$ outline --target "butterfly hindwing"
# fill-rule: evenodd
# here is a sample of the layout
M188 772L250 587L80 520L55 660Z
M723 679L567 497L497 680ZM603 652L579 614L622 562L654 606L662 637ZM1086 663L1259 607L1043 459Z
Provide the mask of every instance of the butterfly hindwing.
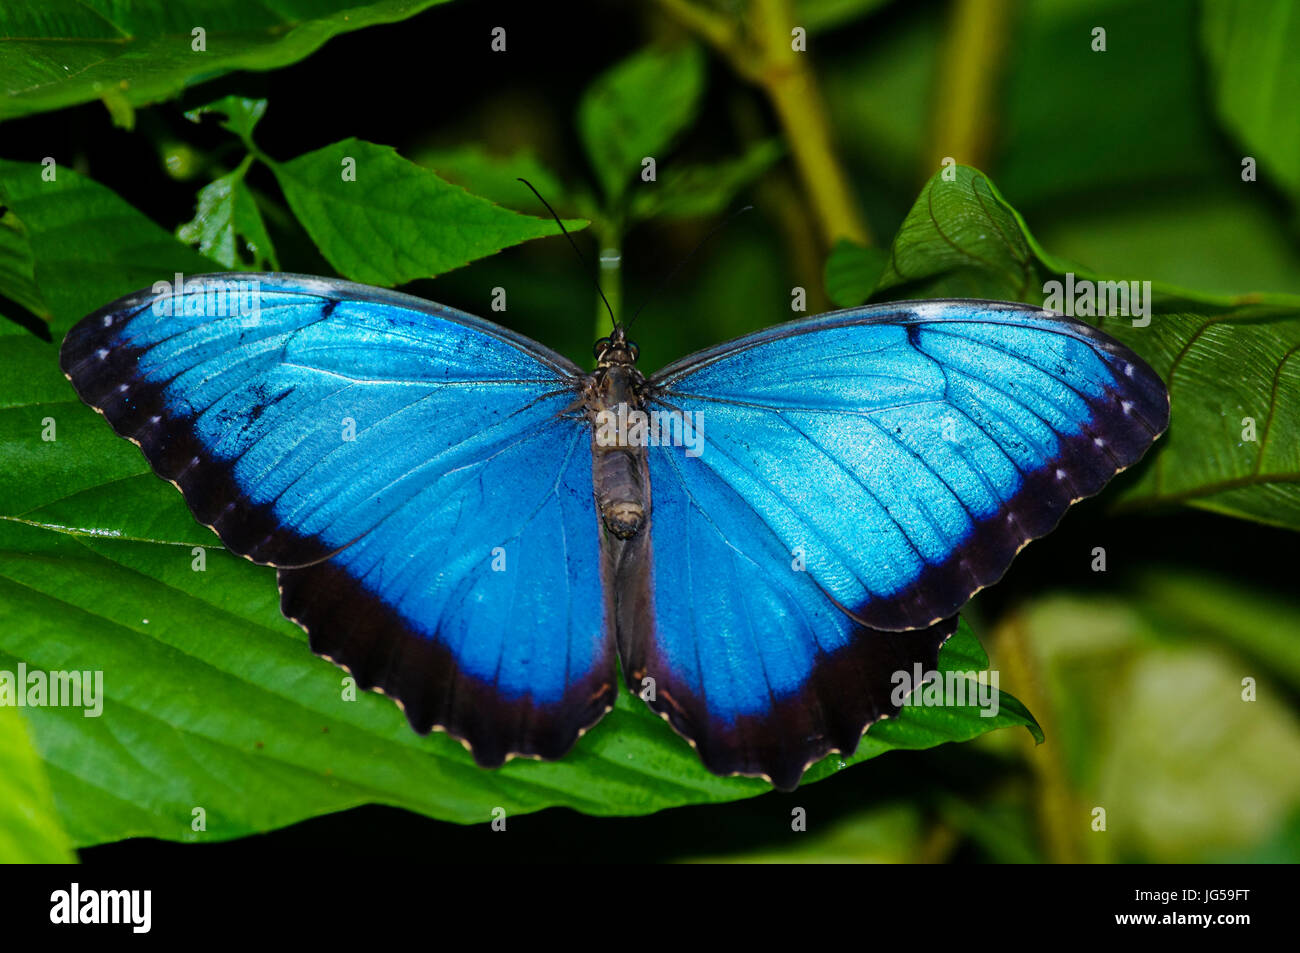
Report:
M656 406L682 415L703 441L699 457L672 446L649 450L652 511L648 548L625 555L620 599L639 588L653 613L619 611L619 642L629 677L652 679L658 695L651 705L694 741L710 768L768 775L778 784L794 784L807 764L831 748L852 751L865 724L896 709L880 700L893 672L934 663L939 645L954 630L956 613L973 593L999 579L1023 544L1051 530L1072 502L1097 492L1117 472L1137 461L1168 423L1168 395L1156 374L1132 352L1086 325L1017 305L942 300L856 309L783 325L689 357L652 378Z
M120 300L83 320L65 339L60 361L79 394L144 451L154 470L180 487L194 513L240 555L279 567L284 612L308 628L314 648L351 669L361 687L380 687L400 701L417 731L442 727L469 744L480 763L498 764L512 753L557 757L613 703L614 649L606 624L587 428L567 414L578 370L568 361L487 322L407 296L303 275L231 275L193 277L165 303L148 291ZM214 315L210 287L254 283L254 296Z
M438 724L467 742L480 764L497 765L513 752L556 759L613 704L615 658L605 625L589 444L585 432L570 419L537 422L535 430L458 469L453 476L429 482L400 509L353 544L321 565L280 571L283 611L310 631L313 650L347 666L363 687L377 686L402 701L410 722L420 731Z
M935 668L940 647L956 628L956 616L915 632L874 631L856 622L832 602L777 535L738 493L698 458L680 454L672 447L649 448L653 511L649 534L625 545L620 559L618 638L628 685L695 745L704 764L717 774L763 775L781 790L793 789L808 766L834 749L851 755L868 724L898 712L893 672Z

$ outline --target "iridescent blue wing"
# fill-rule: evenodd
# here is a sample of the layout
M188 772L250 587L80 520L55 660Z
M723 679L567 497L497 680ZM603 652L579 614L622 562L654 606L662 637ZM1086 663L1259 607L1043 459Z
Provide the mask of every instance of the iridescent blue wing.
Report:
M654 503L649 532L620 545L617 565L619 651L628 685L695 747L703 763L716 774L760 775L782 790L794 789L808 766L834 749L852 754L867 726L898 711L893 673L935 669L940 648L957 626L956 616L914 632L878 631L859 624L827 598L810 572L793 569L797 559L737 492L700 461L661 447L648 450Z
M970 595L999 579L1023 544L1052 530L1072 502L1099 491L1114 474L1137 461L1168 424L1168 396L1158 376L1134 353L1087 325L1018 305L940 300L854 309L782 325L692 356L652 377L656 406L686 414L703 438L703 454L691 457L680 446L649 449L652 512L648 546L624 548L619 591L649 611L618 610L620 653L630 681L654 678L656 708L696 745L713 771L767 775L779 786L794 786L807 764L833 749L851 752L869 721L897 710L889 696L893 671L932 661Z
M412 297L348 283L294 275L228 274L187 279L180 294L137 293L107 306L75 326L63 343L61 364L81 397L142 450L157 473L179 486L196 517L241 556L279 568L283 611L309 631L313 649L348 668L362 687L377 687L397 699L418 732L441 727L467 743L480 763L494 766L513 753L557 758L613 704L614 652L605 617L587 425L568 415L578 370L563 358L485 321Z

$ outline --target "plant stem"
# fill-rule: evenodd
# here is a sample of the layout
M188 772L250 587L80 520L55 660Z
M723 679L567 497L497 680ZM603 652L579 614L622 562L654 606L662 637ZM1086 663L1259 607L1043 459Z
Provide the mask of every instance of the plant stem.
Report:
M927 178L945 157L952 157L959 163L983 169L989 159L995 130L993 101L997 91L1003 62L1012 10L1011 0L953 0L945 38L942 45L931 133L932 162L922 178Z
M1005 671L1008 682L1015 685L1015 693L1039 722L1049 741L1039 747L1028 740L1026 758L1036 778L1039 792L1039 823L1048 860L1053 863L1080 863L1089 861L1081 832L1087 822L1087 814L1075 796L1061 755L1058 722L1047 695L1042 689L1042 678L1028 635L1024 617L1014 610L995 630L994 640L1000 667Z
M806 54L792 48L792 29L797 26L789 0L747 0L745 29L742 33L739 23L687 0L658 0L665 11L720 52L738 74L759 86L766 93L781 125L819 229L819 236L826 251L843 237L865 246L871 244L870 233L834 147L826 107Z
M700 7L690 0L659 0L659 4L669 15L704 39L718 50L725 53L738 44L736 27L734 23L718 13Z
M755 42L760 49L758 82L767 94L780 122L804 187L820 226L823 243L828 250L840 239L848 239L860 245L871 245L871 237L835 148L825 103L806 54L793 49L791 31L796 25L789 0L752 0L750 7Z
M243 179L247 173L252 164L257 158L253 153L249 152L244 157L234 171L238 178Z
M622 237L621 228L616 224L610 224L603 227L596 227L593 221L593 229L598 241L598 280L613 316L613 324L617 324L621 317L621 289ZM606 336L612 329L610 313L605 309L605 302L598 299L596 305L595 335L593 340Z

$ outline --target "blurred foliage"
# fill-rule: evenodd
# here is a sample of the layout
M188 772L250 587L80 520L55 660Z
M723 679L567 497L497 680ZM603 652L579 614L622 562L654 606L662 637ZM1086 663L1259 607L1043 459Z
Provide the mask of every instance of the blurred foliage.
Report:
M176 95L188 85L237 69L270 69L300 60L337 33L406 18L443 0L394 0L358 5L355 0L286 0L271 7L254 0L228 0L219 4L194 0L136 0L130 3L97 2L70 3L8 2L0 12L0 69L5 82L4 98L0 99L0 120L102 98L118 120L134 107Z
M0 665L127 667L108 695L130 714L112 722L51 710L0 713L0 751L11 785L0 793L0 848L7 857L46 857L134 833L189 840L188 806L210 791L215 838L375 800L467 823L500 802L513 812L564 803L592 813L638 813L759 793L761 783L709 777L675 736L628 699L563 762L481 773L444 737L424 748L385 699L338 718L334 676L279 616L266 574L214 550L204 586L187 569L191 546L212 543L171 490L71 395L52 358L63 331L93 307L175 272L274 267L394 285L472 312L488 313L491 288L509 288L510 310L490 316L576 358L591 353L594 266L619 314L649 301L636 329L646 368L791 316L794 287L814 306L943 294L1043 302L1049 280L1153 281L1151 325L1107 317L1101 324L1144 356L1170 383L1174 423L1152 457L1074 515L969 611L1003 682L1044 724L1046 745L1017 730L907 756L874 754L982 733L959 723L908 736L910 712L869 732L851 770L827 760L797 793L582 825L649 835L666 858L755 860L1300 861L1300 611L1292 590L1300 512L1300 314L1294 4L1047 0L899 3L878 0L678 0L581 4L560 18L543 6L296 1L287 7L146 2L81 6L64 18L23 0L0 10L0 339L0 530ZM578 266L554 225L521 176L565 217L591 268ZM806 27L812 74L782 66L791 25ZM610 38L593 59L563 55L580 27ZM740 218L659 286L728 213L749 202L758 212ZM970 628L946 653L963 670L984 664ZM828 221L829 184L841 178L852 193L846 220ZM521 821L539 837L572 823L550 810ZM455 830L411 817L406 828L459 844ZM1235 540L1238 565L1219 565L1214 539ZM225 696L247 716L236 723L205 705ZM367 833L342 814L310 829ZM44 416L58 419L58 442L35 442ZM819 89L804 97L782 85L811 77ZM807 833L791 831L793 808L807 807ZM207 52L191 50L193 26L207 29ZM1113 563L1106 573L1089 568L1100 545ZM1005 724L1030 722L1009 696ZM496 26L506 27L507 53L489 46ZM344 158L357 159L356 183L339 177ZM277 797L249 796L272 778Z
M64 863L74 859L70 839L65 832L52 796L41 757L31 743L24 717L14 708L0 707L0 860L6 863Z
M1300 606L1259 597L1236 599L1234 618L1222 619L1188 608L1189 597L1213 603L1217 580L1153 570L1143 572L1120 598L1081 598L1065 594L1042 599L1005 623L1027 647L1041 678L1060 748L1052 759L1029 753L1041 773L1059 772L1070 810L1060 822L1058 849L1089 861L1205 862L1247 855L1285 832L1300 802L1300 721L1288 705L1283 676L1250 652L1252 642L1273 640L1277 611L1286 612L1286 632L1300 631ZM1098 807L1106 810L1106 836L1094 836L1091 813ZM1244 645L1222 637L1227 627L1247 636ZM1245 678L1254 683L1257 700L1243 701ZM1286 850L1300 846L1289 836Z
M582 98L578 111L578 129L607 201L612 205L620 200L635 174L643 170L643 157L653 159L666 151L695 117L704 81L704 57L694 45L686 45L664 52L652 49L628 58L594 80Z
M1296 123L1295 104L1300 97L1300 58L1295 55L1300 45L1300 17L1293 2L1252 3L1247 0L1229 0L1206 5L1202 21L1202 40L1213 74L1213 95L1224 125L1264 164L1293 200L1300 198L1300 123Z

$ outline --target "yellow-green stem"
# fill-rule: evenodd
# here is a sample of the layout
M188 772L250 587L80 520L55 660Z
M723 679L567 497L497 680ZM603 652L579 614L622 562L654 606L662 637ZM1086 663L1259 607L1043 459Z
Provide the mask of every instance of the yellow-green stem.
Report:
M984 169L990 156L994 138L994 105L1006 49L1014 0L953 0L947 29L941 50L931 126L931 155L926 157L929 163L922 178L928 178L946 156L962 164Z
M757 80L768 96L780 122L800 177L819 225L823 244L828 249L841 239L848 239L860 245L871 245L871 238L834 145L826 105L806 54L793 48L792 30L796 25L789 0L753 0L750 7L755 41L762 52Z
M863 245L871 244L871 236L835 150L826 106L808 60L807 52L794 50L792 31L798 26L789 0L749 0L746 9L746 30L737 21L687 0L659 0L660 6L676 20L709 43L724 56L738 74L758 85L767 95L778 118L813 213L825 251L843 237Z
M610 307L606 310L605 302L598 299L596 305L595 336L593 340L608 335L621 318L621 290L622 240L621 229L616 226L609 226L593 230L599 243L597 277L605 298ZM613 316L612 325L610 311Z
M1014 612L995 629L994 642L998 657L997 661L1014 693L1036 717L1048 738L1048 743L1037 745L1026 738L1027 759L1035 775L1038 792L1039 823L1048 860L1054 863L1079 863L1089 861L1083 842L1087 813L1075 796L1060 750L1061 738L1055 713L1043 685L1038 661L1034 654L1023 615Z

